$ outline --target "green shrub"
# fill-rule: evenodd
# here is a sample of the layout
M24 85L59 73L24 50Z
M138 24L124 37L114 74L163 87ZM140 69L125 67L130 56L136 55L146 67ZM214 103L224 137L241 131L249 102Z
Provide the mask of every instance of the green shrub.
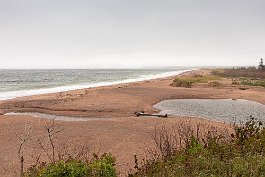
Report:
M191 80L182 78L176 78L171 85L171 86L176 87L180 87L191 88L193 83L192 82Z
M146 161L142 167L138 168L136 173L130 174L131 177L148 176L184 176L188 177L195 176L193 177L202 176L265 176L265 131L261 122L251 117L250 120L243 125L234 126L235 133L231 134L231 138L228 142L223 136L215 134L213 135L210 131L208 136L203 140L199 139L194 136L190 137L188 143L183 147L176 150L174 154L166 159L162 159L153 161Z
M92 162L84 162L79 160L71 159L67 160L69 161L60 161L54 164L47 164L47 165L44 163L38 166L33 166L27 170L27 172L23 175L26 177L114 177L118 175L116 175L115 164L115 158L110 154L103 154L101 157L91 161Z
M181 77L174 79L172 83L171 82L171 86L176 87L182 87L191 88L193 84L198 83L206 83L210 81L215 81L220 80L221 77L220 76L210 75L203 76L201 75L194 75L196 76L186 77Z
M116 175L116 171L114 167L115 165L115 158L109 154L103 154L101 158L96 160L89 164L89 168L91 169L92 175L93 176L98 176L111 177L115 177Z
M239 78L239 83L243 85L258 86L265 87L265 80L258 80L245 78L241 78L240 80Z
M265 87L265 80L263 79L257 79L249 78L239 77L241 78L233 79L232 84L233 85L243 85L256 86Z
M264 70L260 70L253 68L238 68L236 69L231 69L215 70L212 72L215 76L216 75L229 78L233 78L232 84L235 85L240 85L238 84L245 85L256 86L265 87L265 72Z
M49 177L64 177L68 176L75 177L88 176L89 174L89 169L85 163L73 160L72 160L68 162L61 161L54 164L48 164L48 165L41 168L37 169L32 168L25 176L30 176Z

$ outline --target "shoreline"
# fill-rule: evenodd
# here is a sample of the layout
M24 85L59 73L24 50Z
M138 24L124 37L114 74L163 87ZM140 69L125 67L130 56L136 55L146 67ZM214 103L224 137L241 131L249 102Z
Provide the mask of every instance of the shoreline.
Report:
M191 98L203 99L207 98L209 99L216 98L229 99L233 98L238 99L245 99L265 104L264 88L252 88L243 91L239 89L239 86L232 86L228 84L221 88L216 88L210 87L204 84L196 84L193 88L173 87L170 84L174 78L184 75L198 75L196 74L206 75L212 71L208 69L198 69L200 70L195 70L183 72L179 75L156 79L116 85L96 87L56 93L37 95L16 98L9 100L0 101L0 113L4 114L10 112L15 112L20 113L31 112L48 114L60 116L81 117L88 117L99 118L104 117L108 118L123 117L130 117L135 116L135 112L143 111L150 113L158 113L157 109L153 108L154 105L161 101L171 99L186 99Z
M193 71L198 69L184 69L186 70L175 71L171 71L158 74L148 75L143 75L132 79L128 79L115 81L102 82L94 83L85 84L87 83L79 84L69 85L53 87L49 88L36 89L24 90L11 91L3 92L0 93L0 101L2 101L14 99L18 98L31 96L38 95L50 94L64 92L72 91L76 90L94 88L112 86L116 85L134 83L147 81L152 80L161 79L169 77L177 76L183 73Z
M94 87L81 89L72 90L61 92L50 93L44 94L39 94L30 96L18 97L12 99L6 100L0 100L0 115L11 112L18 113L32 112L37 113L46 113L52 115L59 116L82 117L91 117L96 118L101 117L107 118L122 117L134 116L134 112L130 114L115 115L109 114L104 114L102 117L101 112L101 110L98 111L100 115L93 116L87 115L82 113L89 111L93 111L94 110L78 109L69 108L63 109L50 109L50 108L37 105L31 106L20 106L21 103L30 102L38 104L38 101L45 101L48 105L54 102L61 102L60 99L67 99L63 101L65 102L78 101L78 99L82 99L87 93L90 97L91 93L95 100L93 93L103 92L107 92L108 96L112 94L112 91L116 91L122 89L129 89L133 87L143 86L147 86L151 84L169 83L175 78L184 75L192 75L200 73L204 73L206 69L195 69L191 70L177 71L179 73L176 75L168 76L154 79L139 81L135 82L123 83L105 86ZM9 111L3 111L3 104L5 108L6 103L10 105L11 104L16 108L26 108L26 111L21 110L13 109ZM152 103L151 109L151 113L157 112L153 106L160 101ZM111 101L109 97L105 100L103 105L110 104L105 101ZM166 87L172 87L167 84ZM122 104L120 100L119 99L119 104ZM142 110L137 109L137 111L141 111ZM106 111L111 113L113 111ZM148 88L144 88L147 90L148 92ZM164 99L160 99L161 102ZM127 100L124 101L127 102Z

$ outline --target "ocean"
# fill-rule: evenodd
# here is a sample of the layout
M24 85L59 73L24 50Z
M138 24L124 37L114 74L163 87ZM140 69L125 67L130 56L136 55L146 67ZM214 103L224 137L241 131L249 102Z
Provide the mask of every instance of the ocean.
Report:
M174 69L84 69L80 70L76 69L56 70L0 70L0 100L5 100L25 96L29 96L39 94L52 93L72 90L86 88L105 86L123 83L127 83L147 80L171 76L176 75L191 69L192 68L178 68Z

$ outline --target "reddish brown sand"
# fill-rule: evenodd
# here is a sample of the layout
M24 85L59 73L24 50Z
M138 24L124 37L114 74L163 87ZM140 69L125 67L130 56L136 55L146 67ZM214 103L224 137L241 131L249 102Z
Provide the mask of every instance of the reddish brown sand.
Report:
M115 118L107 120L97 120L82 122L58 122L63 129L63 131L56 135L56 143L57 147L63 144L70 148L75 147L81 147L85 145L91 148L91 152L111 152L117 159L117 167L120 173L120 176L125 176L127 172L134 168L134 155L138 155L139 159L145 158L148 153L148 150L156 148L153 137L156 127L164 126L170 129L178 124L178 123L183 122L187 125L196 125L196 123L204 123L208 125L213 125L223 129L224 124L200 119L190 118L169 118L165 119L153 118L137 118L131 117L129 118ZM0 176L18 176L19 162L17 154L19 145L19 141L13 132L23 134L24 126L32 124L32 132L29 140L25 145L25 163L27 167L30 164L34 163L34 159L30 155L38 155L39 152L42 152L37 143L37 139L47 137L45 130L46 120L35 118L28 116L1 116L0 123L1 142L0 153ZM44 154L41 156L48 160Z
M133 167L134 163L133 155L138 154L142 159L146 153L146 150L155 147L153 139L155 125L163 125L170 127L175 123L185 120L187 118L169 118L165 119L153 118L134 117L134 112L143 110L147 112L157 112L152 106L161 100L177 98L241 98L256 101L265 104L265 88L253 87L246 90L240 90L240 86L234 86L230 85L231 81L226 79L222 81L224 85L219 88L212 88L205 84L198 84L191 88L178 88L169 86L172 81L173 77L160 79L149 81L104 87L78 90L67 92L19 98L7 101L0 102L0 112L4 113L9 112L39 112L63 115L70 115L92 117L113 117L112 119L92 120L84 122L60 122L65 130L57 136L58 143L64 143L70 146L81 146L85 144L89 146L96 151L100 149L100 152L112 152L117 158L117 167L123 176L128 170ZM19 165L17 155L19 140L12 131L21 132L26 124L32 122L33 128L33 132L31 138L26 147L26 164L32 163L32 158L27 157L31 154L37 154L40 150L36 143L37 137L45 137L44 128L45 120L28 116L2 116L0 118L0 131L1 137L0 141L1 145L0 150L0 176L18 176ZM192 118L187 124L195 124L195 122L205 122L210 125L216 125L219 127L229 127L219 123L211 122L199 119ZM187 73L185 75L199 74L208 74L210 70L200 70Z

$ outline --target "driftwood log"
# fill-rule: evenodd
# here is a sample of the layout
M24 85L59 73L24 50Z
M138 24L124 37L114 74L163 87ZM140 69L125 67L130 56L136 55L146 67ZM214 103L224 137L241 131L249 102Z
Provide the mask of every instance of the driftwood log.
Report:
M169 116L166 114L162 115L158 114L151 114L143 112L135 112L135 113L137 117L142 116L152 116L161 117L165 118Z

